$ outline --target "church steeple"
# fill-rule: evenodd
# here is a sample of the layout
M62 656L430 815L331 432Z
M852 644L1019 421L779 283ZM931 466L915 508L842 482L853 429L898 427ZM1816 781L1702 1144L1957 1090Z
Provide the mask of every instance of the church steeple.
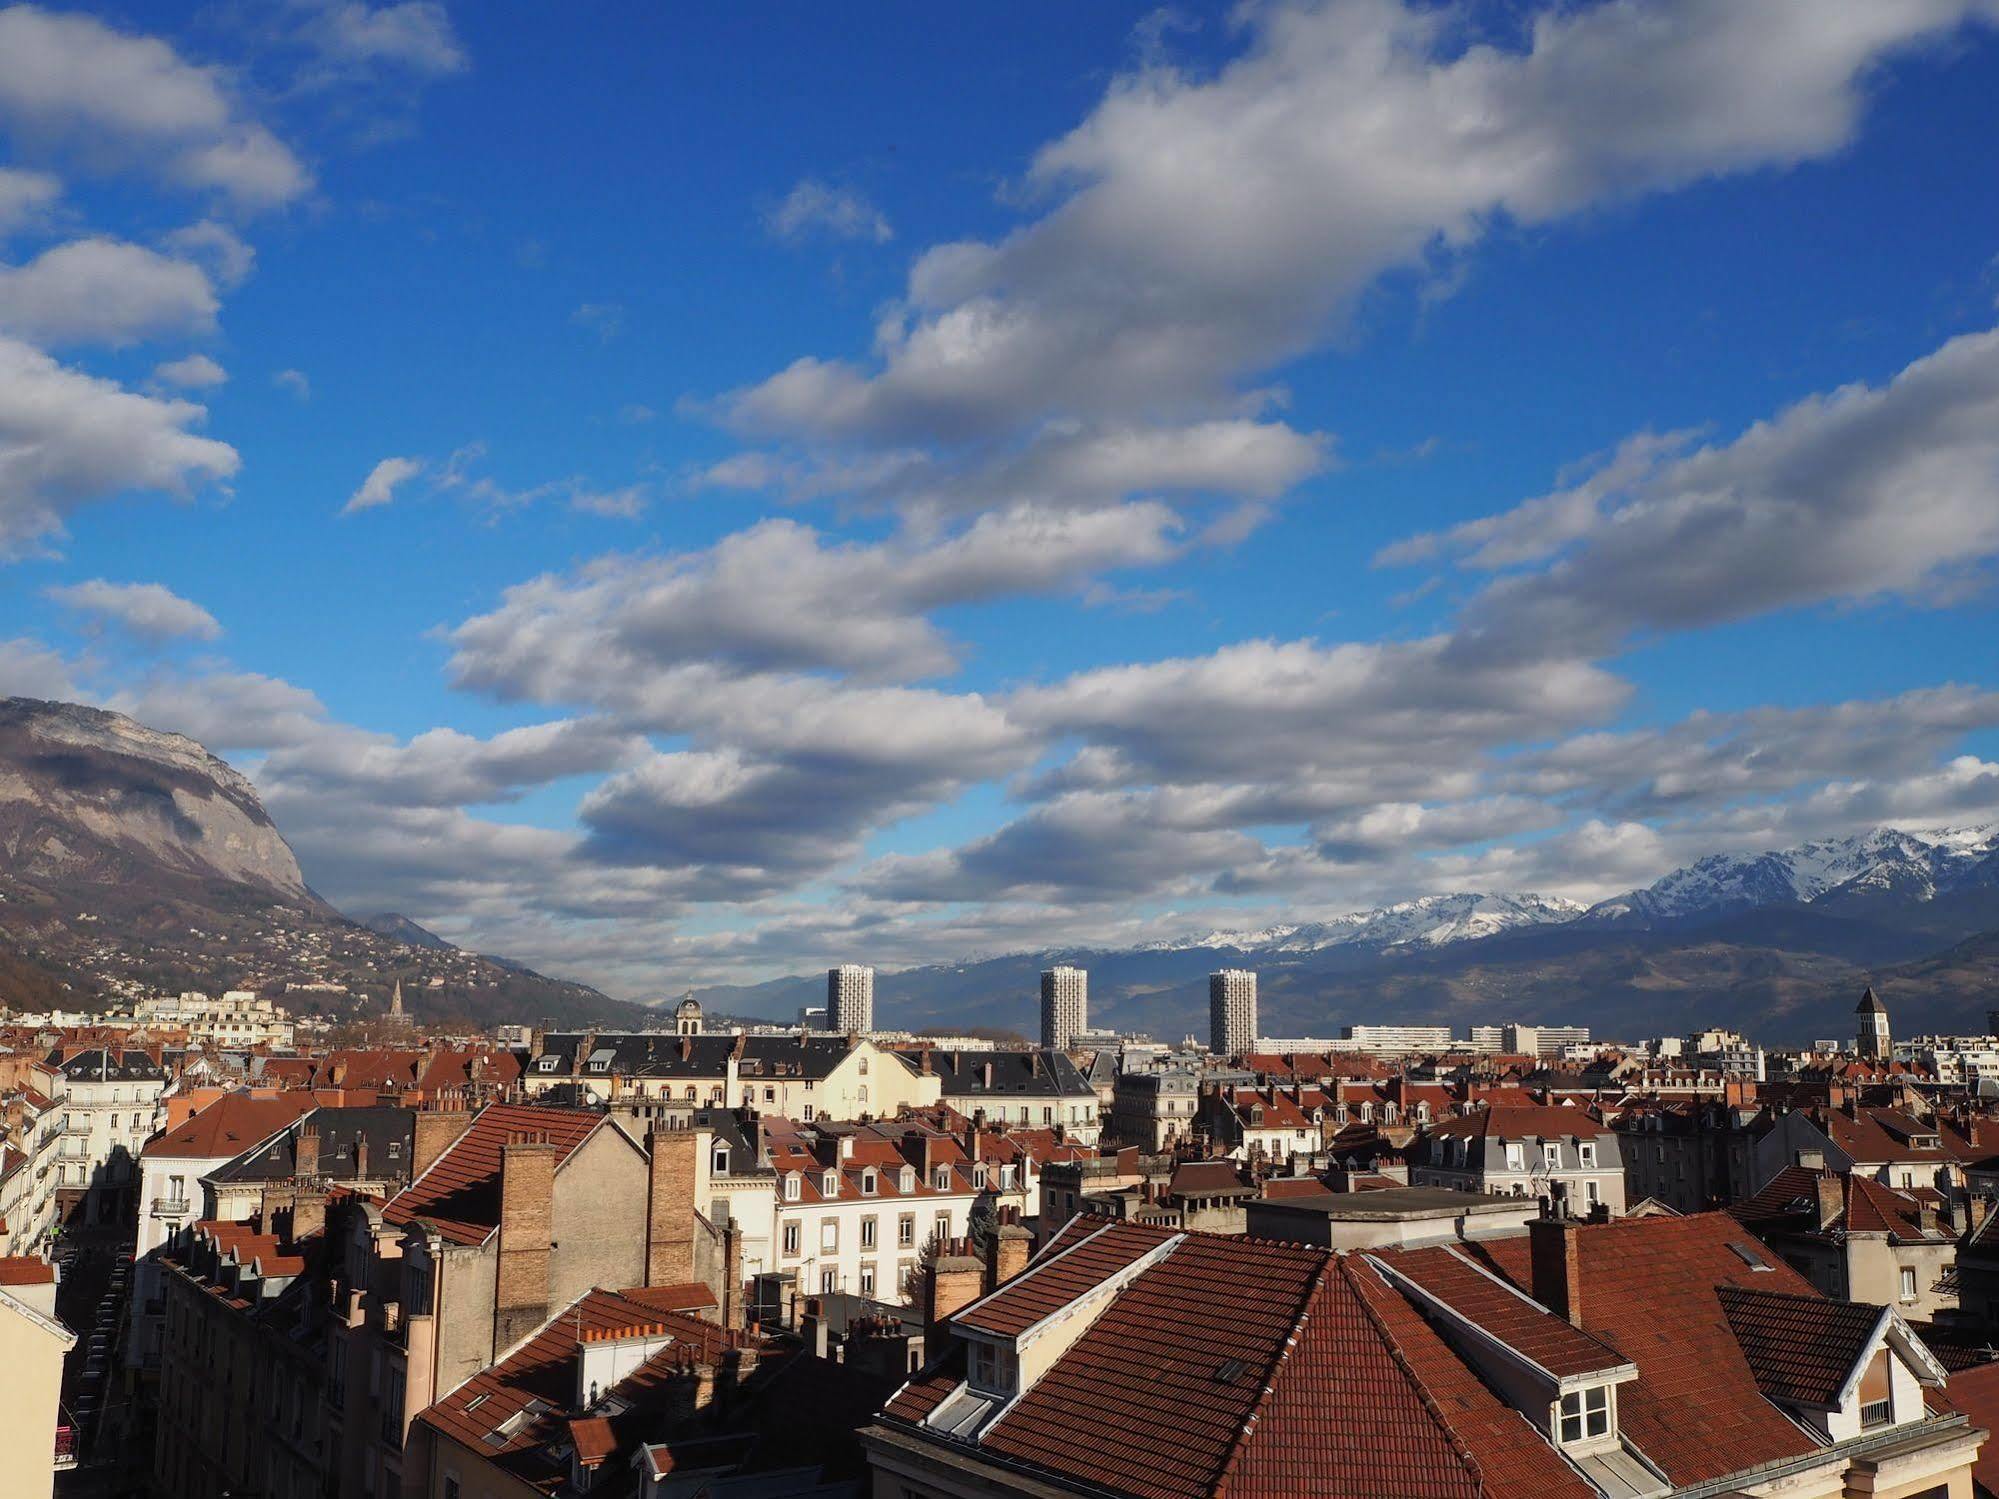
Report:
M1859 1020L1856 1050L1862 1055L1888 1060L1893 1054L1888 1013L1870 985L1865 990L1856 1010Z

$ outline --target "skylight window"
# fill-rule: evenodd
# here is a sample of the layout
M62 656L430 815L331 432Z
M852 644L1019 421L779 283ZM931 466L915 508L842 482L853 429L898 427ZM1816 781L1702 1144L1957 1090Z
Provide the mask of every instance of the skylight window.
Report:
M1729 1241L1728 1246L1732 1252L1754 1271L1765 1272L1773 1272L1773 1267L1764 1261L1746 1245L1738 1241Z

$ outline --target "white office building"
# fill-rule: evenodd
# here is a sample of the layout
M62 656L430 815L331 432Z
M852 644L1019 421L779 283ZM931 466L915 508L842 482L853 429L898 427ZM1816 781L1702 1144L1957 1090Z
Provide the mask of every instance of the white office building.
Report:
M1211 1050L1219 1055L1235 1056L1252 1050L1256 1047L1258 1028L1257 975L1253 970L1225 969L1209 975L1210 998Z
M1088 1029L1088 975L1085 969L1060 964L1041 974L1041 1046L1049 1050L1066 1050L1075 1044L1076 1038Z
M874 968L865 965L843 964L828 971L826 1016L828 1028L837 1033L865 1035L873 1032Z
M1350 1050L1377 1055L1404 1055L1449 1051L1454 1045L1450 1026L1414 1025L1380 1025L1362 1024L1348 1026L1343 1029L1343 1045Z

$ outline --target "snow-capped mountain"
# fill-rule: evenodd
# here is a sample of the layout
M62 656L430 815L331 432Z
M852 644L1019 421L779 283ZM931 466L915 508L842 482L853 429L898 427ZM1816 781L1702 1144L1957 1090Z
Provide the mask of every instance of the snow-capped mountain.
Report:
M1598 903L1584 915L1592 922L1643 922L1715 916L1786 902L1812 903L1879 896L1921 902L1958 890L1999 881L1999 825L1914 832L1885 828L1852 837L1814 841L1792 849L1748 854L1716 854L1669 873L1649 887Z
M1480 939L1523 927L1566 923L1579 917L1587 908L1575 901L1529 893L1515 894L1457 893L1431 896L1317 922L1247 931L1217 931L1167 942L1148 944L1145 951L1176 951L1204 948L1232 949L1250 953L1296 954L1345 947L1384 949L1408 945L1435 946Z

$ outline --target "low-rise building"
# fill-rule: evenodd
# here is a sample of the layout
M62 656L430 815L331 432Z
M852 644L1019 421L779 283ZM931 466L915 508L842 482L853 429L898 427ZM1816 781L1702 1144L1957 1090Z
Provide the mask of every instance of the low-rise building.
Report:
M1394 1248L1440 1242L1472 1240L1522 1232L1541 1213L1538 1201L1435 1187L1388 1186L1363 1190L1285 1193L1256 1198L1245 1203L1245 1230L1251 1237L1314 1245L1338 1251Z
M1927 1322L1956 1313L1959 1302L1955 1269L1961 1210L1922 1189L1904 1192L1860 1175L1802 1166L1785 1168L1754 1196L1731 1206L1729 1211L1828 1297L1893 1306L1912 1321Z
M1558 1212L1584 1217L1600 1207L1614 1215L1623 1213L1626 1204L1619 1136L1583 1108L1493 1104L1428 1128L1411 1147L1409 1184L1547 1200Z
M983 1050L979 1051L925 1050L914 1055L920 1073L939 1079L939 1103L968 1118L981 1118L992 1124L1058 1129L1067 1138L1088 1146L1098 1142L1102 1117L1095 1089L1065 1052L1038 1048L1024 1051Z
M977 1266L940 1261L933 1300L950 1314L934 1357L863 1434L879 1494L948 1499L1093 1493L1189 1499L1398 1494L1493 1499L1601 1499L1605 1496L1970 1496L1972 1464L1987 1433L1939 1400L1946 1373L1896 1310L1826 1300L1723 1214L1588 1223L1541 1218L1522 1236L1362 1254L1079 1218L1059 1232L1021 1274L978 1296Z
M56 1472L76 1466L74 1433L63 1417L60 1400L64 1358L75 1344L77 1336L56 1318L56 1278L52 1265L34 1256L0 1256L0 1492L12 1499L50 1499Z

